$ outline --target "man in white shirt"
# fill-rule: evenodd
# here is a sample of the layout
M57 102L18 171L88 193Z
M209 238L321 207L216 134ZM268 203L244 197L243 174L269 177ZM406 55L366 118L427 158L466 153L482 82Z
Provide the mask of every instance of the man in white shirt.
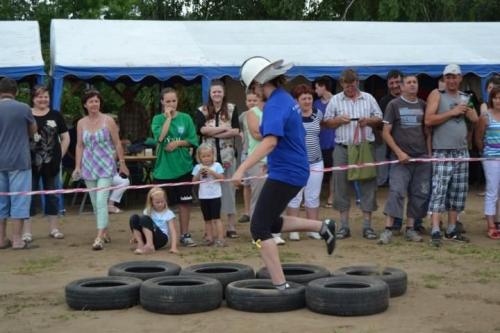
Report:
M347 146L353 144L356 127L359 125L361 129L360 138L363 131L367 141L374 142L375 137L372 129L381 126L382 118L382 112L373 96L359 90L359 81L357 73L350 68L341 72L340 83L343 89L341 93L334 95L326 108L325 121L326 126L336 129L335 135L334 166L348 165ZM350 193L353 187L347 179L347 171L333 171L335 195L333 207L340 212L341 227L337 233L337 239L350 238L349 218L350 202ZM363 237L370 240L375 240L377 236L371 226L372 212L377 209L376 196L377 182L375 178L368 180L360 181L361 193L361 201L360 206L363 212ZM372 155L374 148L372 144Z

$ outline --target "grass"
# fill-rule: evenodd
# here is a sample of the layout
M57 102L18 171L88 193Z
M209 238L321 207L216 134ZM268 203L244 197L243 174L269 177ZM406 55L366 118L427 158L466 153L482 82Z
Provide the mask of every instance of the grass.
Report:
M478 259L482 261L491 261L496 263L500 262L500 249L495 248L491 247L481 247L477 245L473 244L468 244L464 245L451 247L447 247L446 251L451 254L461 256L465 256L474 259Z
M472 272L471 275L472 277L478 279L474 281L482 284L491 282L498 281L500 280L500 271L499 269L495 269L487 268L489 269L477 270Z
M424 283L424 287L431 289L435 289L439 288L440 283L444 280L445 277L442 275L435 274L429 273L431 274L426 274L422 275L422 279Z
M64 303L64 298L59 296L53 296L53 293L49 293L50 297L46 294L41 294L25 295L21 293L17 293L15 294L10 294L4 299L5 303L3 307L4 316L12 316L18 314L24 310L29 309L31 314L33 309L35 309L46 306L56 306L60 305Z
M15 274L24 275L31 275L51 270L60 262L62 261L63 257L61 256L52 256L43 258L35 259L25 259L22 265L16 269Z

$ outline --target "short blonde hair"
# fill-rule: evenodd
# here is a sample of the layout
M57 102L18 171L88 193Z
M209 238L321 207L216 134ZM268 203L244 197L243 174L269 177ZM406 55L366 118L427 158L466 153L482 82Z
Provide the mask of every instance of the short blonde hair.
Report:
M168 203L166 193L162 188L156 186L152 188L151 188L147 194L147 197L145 207L146 215L151 215L152 206L152 197L155 195L160 193L163 194L168 207Z
M198 163L201 163L200 155L202 150L210 150L212 153L212 163L214 163L216 159L215 155L215 151L214 147L210 144L206 143L202 143L198 148L196 152L196 159Z

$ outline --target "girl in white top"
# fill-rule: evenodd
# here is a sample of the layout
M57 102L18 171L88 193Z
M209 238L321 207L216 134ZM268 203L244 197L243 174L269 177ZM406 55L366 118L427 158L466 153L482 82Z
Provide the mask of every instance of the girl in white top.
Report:
M224 234L224 228L220 218L221 208L221 195L222 197L221 183L214 180L224 179L224 170L221 164L215 161L214 147L208 144L202 144L197 150L197 159L199 163L194 168L192 172L193 177L193 181L205 181L200 183L198 195L203 216L205 223L205 236L204 245L208 246L215 245L217 247L225 247ZM216 237L215 243L214 236Z
M147 194L146 206L142 216L135 214L131 216L129 222L131 231L133 237L131 241L137 244L134 254L147 254L155 252L155 250L165 246L171 237L171 244L170 253L178 253L177 244L176 215L168 208L165 191L158 187L153 187Z

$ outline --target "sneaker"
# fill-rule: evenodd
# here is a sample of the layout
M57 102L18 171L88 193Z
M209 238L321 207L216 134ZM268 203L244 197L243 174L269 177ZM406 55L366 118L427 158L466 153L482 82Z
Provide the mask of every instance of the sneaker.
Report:
M471 241L466 237L456 230L450 233L445 233L445 239L463 243L467 243Z
M336 232L336 239L343 239L351 237L350 229L345 227L343 227L339 229L340 230Z
M245 223L250 222L250 218L248 214L243 214L238 220L239 223Z
M97 237L94 241L93 245L92 246L92 250L96 251L101 250L104 248L104 240L101 238Z
M32 234L30 233L24 233L22 236L22 240L27 243L31 243L33 240Z
M289 235L289 239L292 241L299 241L300 239L300 234L297 232L290 232Z
M401 233L402 225L402 219L396 218L395 217L394 222L392 228L393 235L395 236L399 236L403 233Z
M432 245L436 247L440 247L442 244L442 237L441 232L435 232L431 234L431 245Z
M455 227L457 232L461 234L465 234L466 232L465 227L464 229L463 223L462 223L459 221L456 222L456 227Z
M198 245L192 240L191 234L187 233L183 235L182 235L180 239L181 246L182 245L186 247L194 247Z
M423 240L423 239L416 230L412 229L407 229L405 234L405 238L407 241L416 242L422 242Z
M421 224L415 224L414 228L413 228L418 234L423 235L427 234L427 229Z
M323 221L323 226L326 226L326 228L322 227L322 231L324 228L324 231L320 234L323 239L325 240L327 248L327 252L330 256L332 254L335 248L336 244L336 226L335 221L330 219L327 219Z
M273 239L277 245L282 245L286 244L286 241L282 238L280 233L276 234L272 234L273 238Z
M309 232L308 231L307 236L312 239L319 240L323 238L318 234L320 233L314 232Z
M385 229L384 230L381 234L380 232L380 237L378 241L377 240L377 244L381 245L385 245L389 244L392 238L393 234L391 230Z

